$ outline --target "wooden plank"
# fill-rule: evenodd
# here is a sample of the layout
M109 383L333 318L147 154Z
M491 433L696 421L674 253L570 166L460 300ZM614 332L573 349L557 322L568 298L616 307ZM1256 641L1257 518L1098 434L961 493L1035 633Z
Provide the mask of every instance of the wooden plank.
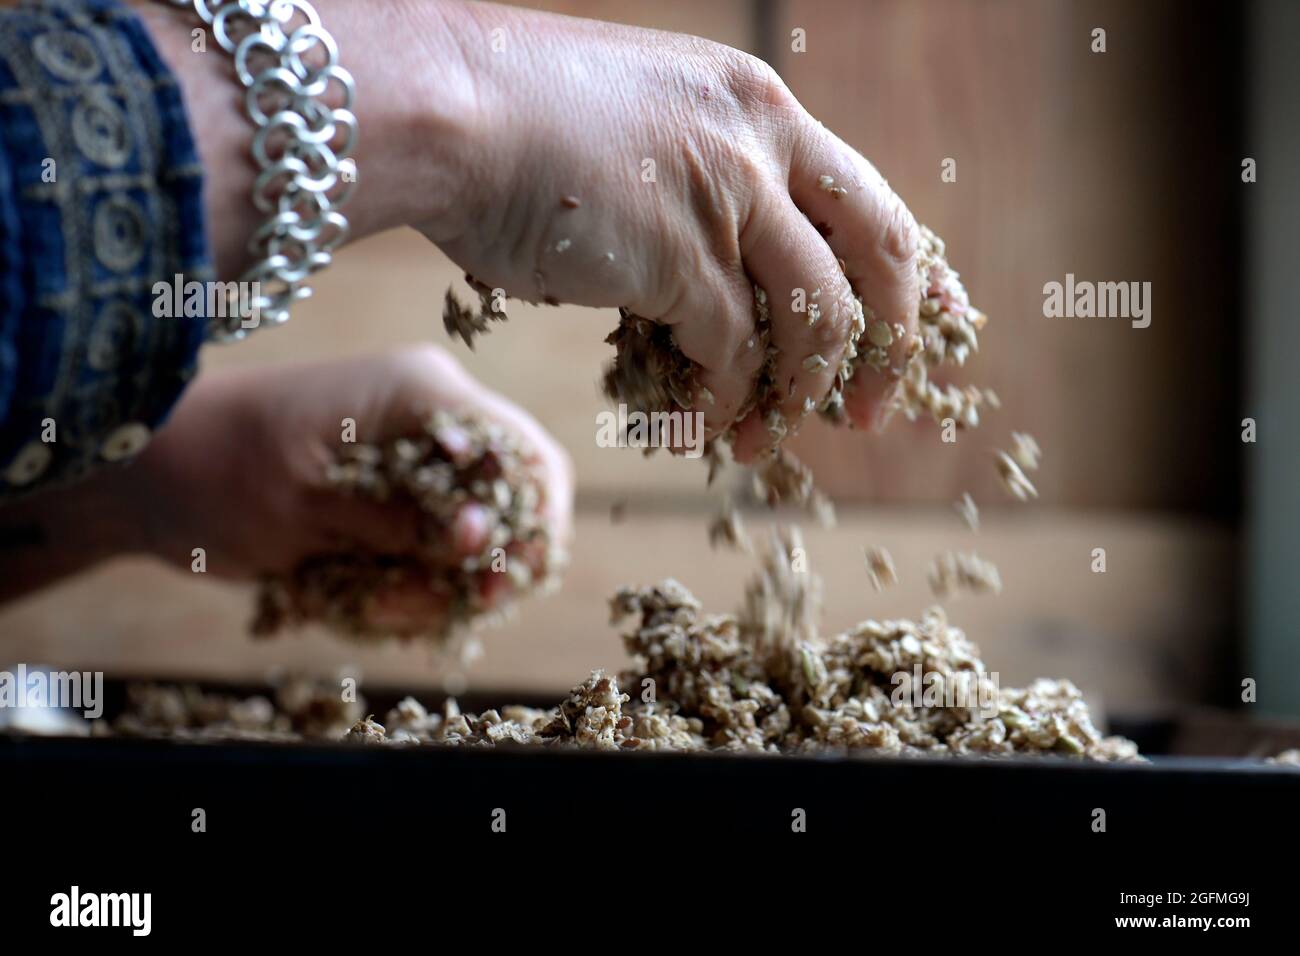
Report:
M981 337L983 352L960 378L996 388L1006 405L971 442L941 446L933 429L903 430L879 440L817 431L799 444L835 493L874 501L950 497L968 489L980 497L994 486L985 451L1013 429L1034 432L1050 457L1039 486L1046 502L1077 506L1185 508L1231 514L1236 500L1235 435L1229 433L1236 391L1233 333L1235 243L1232 200L1239 160L1223 162L1237 144L1229 99L1236 80L1223 32L1235 14L1220 9L1203 21L1171 3L958 2L914 3L899 0L853 3L788 0L779 7L780 71L807 109L876 164L918 216L947 240L950 257L992 323ZM1091 281L1150 281L1154 306L1152 327L1138 330L1118 319L1050 319L1043 316L1043 284L1069 274ZM1107 53L1090 52L1091 29L1108 29ZM957 182L942 183L939 164L947 157L957 160ZM806 30L807 53L790 52L789 31Z

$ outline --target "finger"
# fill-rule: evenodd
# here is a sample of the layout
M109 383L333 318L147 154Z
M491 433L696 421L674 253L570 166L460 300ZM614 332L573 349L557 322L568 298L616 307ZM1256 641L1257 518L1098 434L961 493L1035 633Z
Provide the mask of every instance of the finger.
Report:
M463 369L450 355L432 345L405 351L403 358L411 364L404 387L400 390L385 426L393 435L418 433L436 408L471 415L479 415L495 422L520 438L525 450L525 463L541 491L542 514L552 542L562 549L568 547L572 538L572 517L574 478L571 460L567 453L534 418L518 406L483 386Z
M853 323L860 322L858 305L831 249L795 204L785 197L755 211L741 240L747 270L767 293L772 343L776 350L774 377L785 427L792 426L826 396L836 378ZM772 446L779 435L756 413L750 415L738 430L733 450L739 461L750 461L759 450Z
M527 453L525 461L541 492L541 509L551 542L563 550L571 543L573 531L573 502L574 476L572 463L568 454L531 415L500 396L480 387L476 407L521 437Z
M749 398L764 357L756 337L756 316L753 285L740 269L728 270L720 267L689 281L684 293L660 321L672 326L674 340L683 354L698 366L697 380L707 391L697 395L695 410L703 414L707 437L711 437L729 428Z
M901 369L909 336L916 331L920 295L916 258L918 227L911 213L872 164L819 123L809 119L796 141L790 173L790 194L844 265L844 273L872 315L891 331L888 368ZM893 386L893 377L865 365L860 368L846 396L846 409L855 425L869 426L885 392Z
M458 511L449 530L449 546L457 557L467 557L480 554L487 545L492 528L491 514L485 506L477 502L467 502Z
M479 596L483 607L488 610L497 608L506 604L514 594L515 589L514 582L507 574L488 573L482 577L479 590Z

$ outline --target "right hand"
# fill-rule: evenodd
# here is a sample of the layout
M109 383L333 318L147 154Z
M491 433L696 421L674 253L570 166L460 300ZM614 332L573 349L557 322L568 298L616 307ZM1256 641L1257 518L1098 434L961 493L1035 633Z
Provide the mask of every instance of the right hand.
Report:
M784 412L796 424L806 397L819 401L831 386L847 336L852 288L881 320L916 331L916 221L873 166L809 115L770 67L750 55L698 38L460 0L316 0L323 21L339 40L342 62L357 78L358 188L346 209L353 239L400 224L414 224L479 281L524 299L617 307L672 325L678 346L703 369L701 380L715 398L699 405L712 434L728 428L751 391L762 357L747 345L754 331L753 282L768 292L779 381L791 385ZM205 197L214 256L222 278L236 277L249 263L245 242L263 220L248 200L254 171L247 158L249 133L228 56L192 53L188 12L138 0L137 8L182 85L206 174ZM888 381L865 366L846 394L848 416L860 427L873 424ZM738 428L734 453L745 462L770 441L762 423L753 415ZM813 327L791 307L793 290L819 291L820 321ZM815 352L829 363L821 371L806 371L802 362ZM818 184L824 175L846 191L839 199ZM891 365L899 367L906 336L894 344ZM647 159L654 162L654 182L643 180Z
M753 282L768 292L779 382L792 384L783 412L795 424L807 396L818 402L830 389L847 337L853 289L880 319L915 332L919 297L915 259L917 229L912 215L870 163L808 115L772 69L750 55L698 38L495 6L458 4L444 7L444 18L456 34L475 94L461 154L463 166L457 213L423 224L423 231L478 280L517 298L617 307L672 325L678 346L702 368L701 380L716 401L698 404L712 433L728 428L751 391L762 357L749 343L754 332ZM851 421L869 427L887 382L884 376L864 366L846 396ZM761 421L753 414L739 428L734 452L746 461L770 441ZM817 296L822 318L813 326L791 306L794 288ZM828 361L820 371L805 371L803 361L816 352ZM823 175L848 192L838 198L818 183ZM894 344L893 366L899 366L905 337Z

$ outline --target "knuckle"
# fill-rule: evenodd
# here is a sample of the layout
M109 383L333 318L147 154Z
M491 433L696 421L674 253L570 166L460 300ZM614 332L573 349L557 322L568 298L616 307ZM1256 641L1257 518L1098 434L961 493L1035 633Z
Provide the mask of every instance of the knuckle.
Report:
M822 316L822 320L809 329L809 339L810 351L820 355L828 362L833 364L846 343L848 322L846 313L837 308Z
M764 60L739 50L723 47L723 72L727 87L739 105L748 110L768 110L773 107L783 108L798 107L797 102L784 81L775 69Z
M408 347L405 354L408 361L417 369L435 373L444 378L459 380L463 373L463 369L459 362L451 353L441 346L433 343L423 342Z
M919 227L911 212L897 195L891 192L886 200L882 211L880 241L880 247L885 256L897 267L911 267L915 261L919 240Z
M846 282L840 281L832 286L832 295L822 297L820 320L808 328L808 339L814 350L830 361L846 343L854 305L851 293Z

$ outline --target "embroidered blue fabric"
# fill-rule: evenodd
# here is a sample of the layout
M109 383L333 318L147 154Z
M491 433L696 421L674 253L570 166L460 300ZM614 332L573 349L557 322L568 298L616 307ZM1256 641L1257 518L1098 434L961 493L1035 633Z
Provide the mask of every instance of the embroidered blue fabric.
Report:
M212 279L201 198L202 175L177 82L155 51L142 22L116 0L31 0L19 6L0 8L0 496L76 479L105 462L134 454L144 442L121 440L147 434L163 421L194 371L205 328L204 316L156 317L154 284Z

